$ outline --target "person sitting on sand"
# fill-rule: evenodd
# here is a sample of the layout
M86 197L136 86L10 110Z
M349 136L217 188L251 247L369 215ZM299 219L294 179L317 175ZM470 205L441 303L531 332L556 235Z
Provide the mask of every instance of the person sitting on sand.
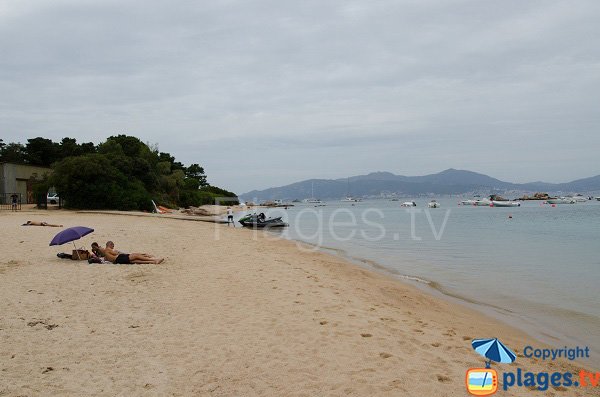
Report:
M63 225L54 224L50 224L46 222L32 221L29 220L24 224L21 226L39 226L58 227L63 227Z
M97 256L98 257L104 257L104 250L102 250L97 242L93 242L91 245L92 250L93 254Z
M107 241L105 249L101 249L96 243L98 249L103 255L106 259L116 264L159 264L163 262L165 258L156 258L150 255L146 254L138 253L134 253L126 254L114 249L114 243L111 241Z

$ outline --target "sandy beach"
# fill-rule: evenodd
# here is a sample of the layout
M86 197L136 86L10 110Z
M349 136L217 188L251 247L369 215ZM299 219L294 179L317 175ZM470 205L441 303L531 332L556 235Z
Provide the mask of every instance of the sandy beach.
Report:
M269 239L260 233L215 224L166 218L159 215L135 216L33 210L14 213L0 213L0 289L2 308L0 319L0 396L68 395L73 396L383 396L466 396L465 373L468 368L484 366L484 360L469 346L473 338L498 337L521 357L523 345L543 346L529 336L469 308L440 299L390 277L358 267L332 255L299 249L295 242ZM70 252L73 244L49 248L48 243L61 228L19 226L27 220L91 227L96 231L75 243L86 248L95 240L102 245L110 238L124 252L146 252L167 258L162 265L121 265L93 264L56 258L57 252ZM493 365L499 371L523 368L533 372L580 371L568 362L546 362L518 359L516 363ZM523 386L496 393L503 396L558 395L593 395L598 390L550 387L548 391L532 391Z

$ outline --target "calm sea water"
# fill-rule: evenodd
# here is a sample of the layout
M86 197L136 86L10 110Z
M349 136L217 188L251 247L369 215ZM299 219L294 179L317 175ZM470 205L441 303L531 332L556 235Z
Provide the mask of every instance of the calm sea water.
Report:
M269 210L269 215L283 216L290 225L280 236L317 245L368 265L383 268L398 277L416 279L446 294L477 305L479 309L523 327L535 337L558 346L589 345L598 363L600 355L600 202L596 201L551 207L532 200L517 208L499 208L459 206L457 199L438 199L442 208L427 209L428 200L420 199L413 211L400 207L400 202L373 200L356 203L328 202L323 208L301 203L287 210L279 209Z

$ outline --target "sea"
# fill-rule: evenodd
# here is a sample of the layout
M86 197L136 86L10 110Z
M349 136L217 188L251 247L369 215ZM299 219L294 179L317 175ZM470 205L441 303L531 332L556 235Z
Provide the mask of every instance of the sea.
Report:
M295 203L293 207L262 210L269 216L281 216L291 226L271 232L274 238L284 238L302 242L301 249L317 249L339 255L356 263L414 284L430 292L461 303L520 328L539 340L557 347L589 346L591 363L600 365L600 201L593 200L582 203L551 205L538 201L524 201L520 207L505 208L459 205L459 198L436 198L440 208L428 208L429 198L414 199L416 207L400 207L403 201L371 200L354 203L329 200L322 205Z

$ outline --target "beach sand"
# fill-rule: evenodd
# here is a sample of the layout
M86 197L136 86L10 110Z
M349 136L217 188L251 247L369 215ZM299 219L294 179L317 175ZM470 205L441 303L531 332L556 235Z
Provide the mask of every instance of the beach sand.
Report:
M331 255L299 249L295 242L273 240L260 233L209 223L163 218L159 215L127 216L32 210L18 213L0 212L0 303L0 396L70 395L75 396L416 396L465 396L465 370L484 366L484 361L469 345L473 338L498 337L519 354L525 345L542 345L519 331L461 305L436 298L408 284L362 268ZM73 244L49 248L49 240L62 229L45 227L21 227L26 220L39 220L71 226L90 226L96 231L75 243L87 247L95 240L103 245L109 238L124 252L147 252L167 258L162 265L104 265L56 258L56 252L70 252ZM536 361L519 357L514 364L493 364L499 372L521 368L533 372L576 370L568 364ZM595 395L588 389L553 389L544 392L515 387L496 395Z

